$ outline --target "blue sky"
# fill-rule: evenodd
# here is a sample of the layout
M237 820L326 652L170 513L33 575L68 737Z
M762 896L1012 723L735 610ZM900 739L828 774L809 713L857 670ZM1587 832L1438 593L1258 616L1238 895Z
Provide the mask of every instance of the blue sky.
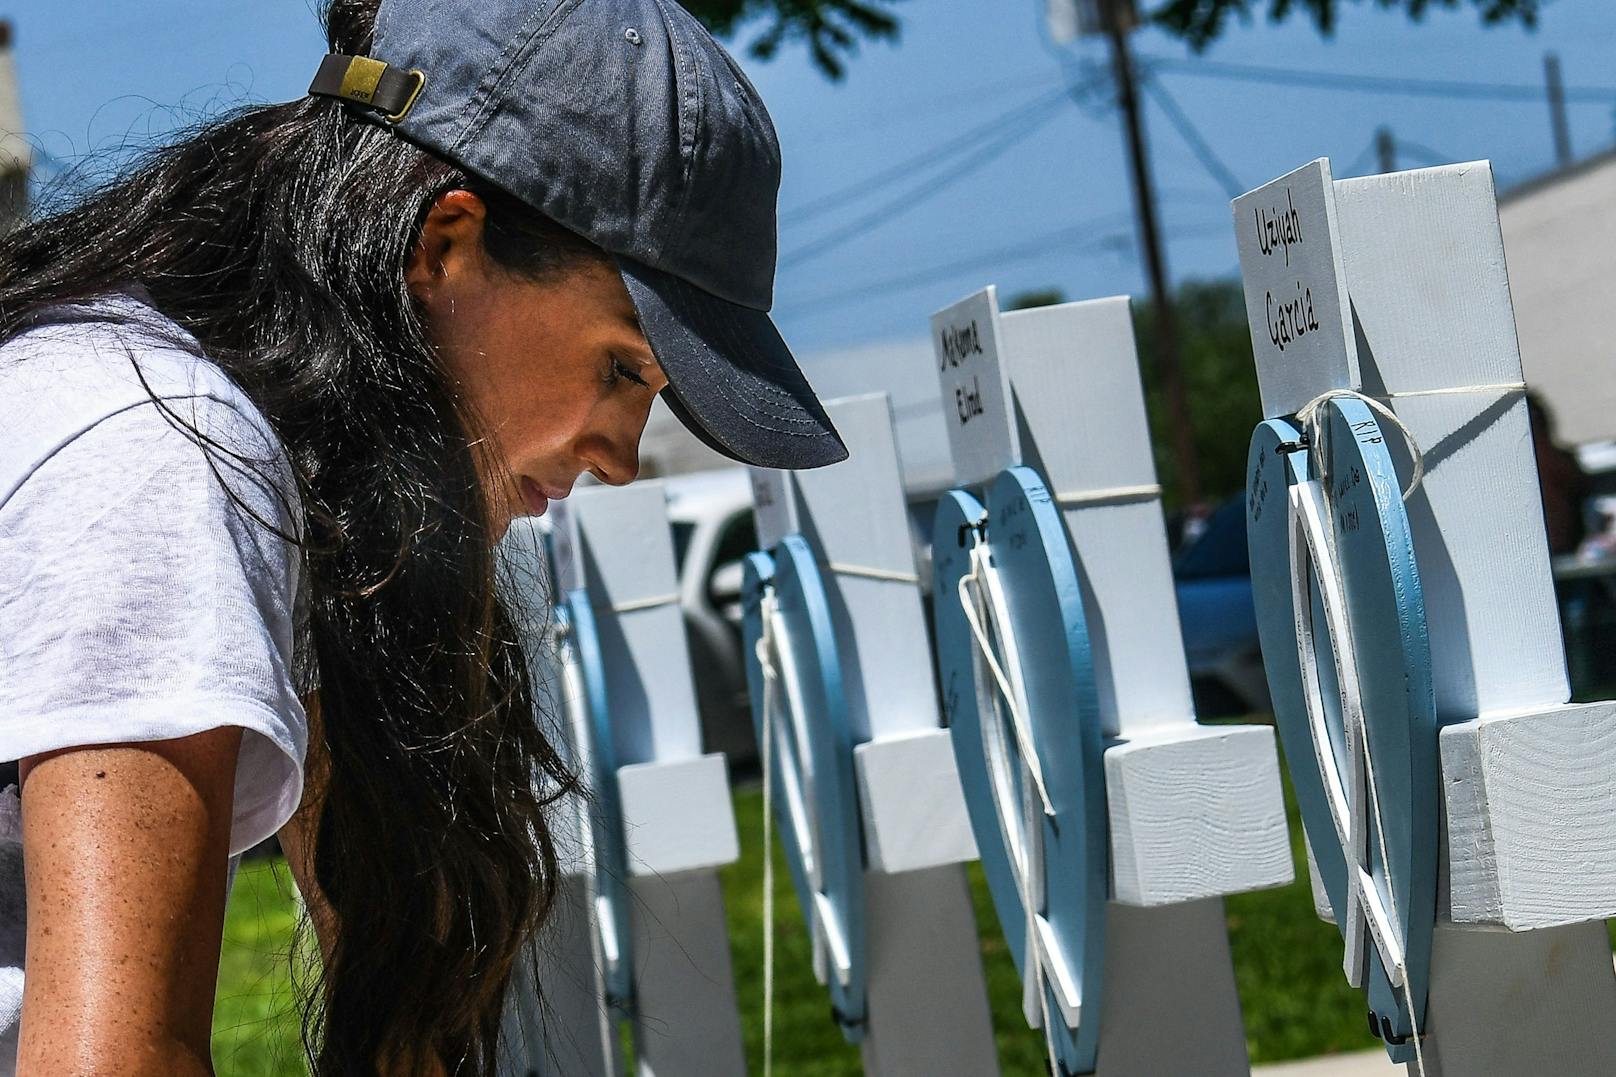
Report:
M905 0L893 7L904 22L899 43L865 48L840 84L827 81L795 49L767 64L746 56L747 28L731 43L772 109L786 155L776 319L801 353L875 339L923 335L930 311L985 283L998 283L1004 292L1056 286L1072 299L1142 290L1121 132L1103 85L1078 102L1055 92L1104 72L1105 47L1090 41L1061 52L1047 44L1041 27L1045 0ZM1147 118L1174 279L1230 275L1237 265L1226 186L1255 186L1317 155L1331 156L1339 176L1374 167L1369 148L1376 127L1390 125L1404 150L1399 166L1490 157L1503 184L1527 178L1553 166L1548 110L1542 99L1511 101L1290 86L1209 76L1197 61L1381 77L1542 86L1544 51L1558 51L1569 87L1610 89L1601 100L1571 104L1572 141L1579 156L1609 148L1616 137L1616 5L1606 0L1548 0L1538 30L1482 28L1472 9L1434 13L1418 24L1364 2L1348 5L1335 38L1323 40L1307 22L1236 24L1200 58L1156 30L1135 35L1140 57L1163 60L1152 74L1230 175L1215 179L1152 99ZM0 8L14 22L25 118L37 142L54 161L108 151L236 103L287 99L302 92L324 49L311 4L298 0L150 0L136 5L97 0L29 0ZM901 167L950 146L931 166ZM896 168L900 177L878 185L864 181Z

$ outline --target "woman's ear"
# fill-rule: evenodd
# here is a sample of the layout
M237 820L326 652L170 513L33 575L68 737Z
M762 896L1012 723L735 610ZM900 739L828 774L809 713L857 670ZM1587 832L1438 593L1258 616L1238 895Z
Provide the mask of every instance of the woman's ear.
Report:
M419 238L405 269L405 282L417 301L429 304L444 287L465 278L468 271L484 258L482 242L487 206L480 197L468 190L454 189L441 194L435 199L424 220Z

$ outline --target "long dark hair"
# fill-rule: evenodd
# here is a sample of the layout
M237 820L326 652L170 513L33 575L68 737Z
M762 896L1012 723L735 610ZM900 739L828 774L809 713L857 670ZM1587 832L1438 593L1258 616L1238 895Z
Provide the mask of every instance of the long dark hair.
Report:
M137 282L257 404L283 441L296 473L323 736L310 750L323 775L313 872L340 926L335 947L305 1006L305 1049L318 1076L394 1072L493 1075L501 1010L514 967L556 891L557 862L544 811L574 783L534 719L532 690L512 618L496 596L489 507L479 475L478 423L456 396L403 276L431 201L447 188L471 188L489 204L484 241L494 262L531 280L567 272L601 253L517 201L326 98L236 111L149 155L121 177L0 241L0 340L19 332L41 306L83 300ZM349 54L367 53L378 0L334 0L325 14L330 48Z

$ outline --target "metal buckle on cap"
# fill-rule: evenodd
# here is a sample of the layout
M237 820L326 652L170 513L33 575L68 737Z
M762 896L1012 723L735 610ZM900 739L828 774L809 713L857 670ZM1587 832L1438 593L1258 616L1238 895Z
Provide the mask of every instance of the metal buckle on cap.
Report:
M377 89L388 66L385 62L362 56L354 56L348 61L338 92L342 98L367 105L372 104Z
M398 112L385 115L383 120L391 124L395 124L403 120L412 108L424 88L426 77L423 71L419 69L412 69L407 73L415 78L415 86Z
M351 104L367 107L383 114L384 123L396 124L405 118L421 94L426 80L425 73L417 68L404 72L372 57L330 54L324 60L310 87L310 93L339 98Z

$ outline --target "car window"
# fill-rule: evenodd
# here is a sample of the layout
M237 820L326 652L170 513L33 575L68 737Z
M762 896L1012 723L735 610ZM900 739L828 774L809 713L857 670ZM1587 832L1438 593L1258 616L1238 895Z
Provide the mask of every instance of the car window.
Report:
M749 510L737 514L726 523L724 532L718 544L714 560L718 565L741 559L758 548L757 533L753 513Z
M696 527L690 522L676 521L671 524L674 552L674 559L680 573L683 573L685 559Z
M1174 575L1178 580L1248 576L1249 569L1244 497L1238 496L1225 502L1208 519L1201 535L1180 550L1174 564Z
M748 510L735 514L725 524L714 553L706 583L709 598L713 598L712 591L713 574L719 569L738 561L757 549L758 543L754 515Z

